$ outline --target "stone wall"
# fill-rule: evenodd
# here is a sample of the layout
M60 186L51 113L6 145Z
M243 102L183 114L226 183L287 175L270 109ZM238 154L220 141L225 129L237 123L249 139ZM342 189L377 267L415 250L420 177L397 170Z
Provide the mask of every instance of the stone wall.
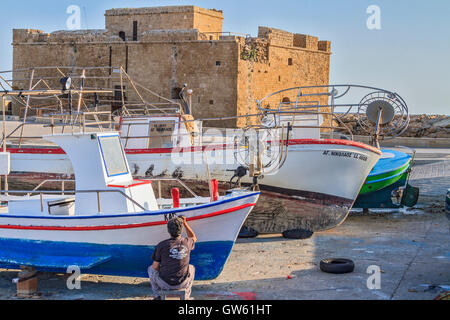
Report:
M111 35L119 35L120 32L124 32L127 40L133 40L133 34L134 22L137 22L137 30L138 40L141 33L151 30L181 30L196 29L202 33L210 33L208 32L218 33L222 32L222 26L223 16L221 11L204 9L194 6L174 6L170 7L131 8L107 10L105 14L106 28ZM219 36L215 34L215 39Z
M26 29L13 31L13 69L43 66L113 67L122 66L135 81L163 96L176 99L173 95L174 89L181 88L186 83L194 92L192 100L195 118L205 118L243 115L256 112L256 100L276 91L297 86L328 84L330 63L330 41L320 41L315 37L291 33L286 31L265 27L260 27L256 38L219 34L222 30L222 11L208 10L192 6L131 9L110 9L105 13L107 30L59 31L49 33ZM217 122L206 122L206 126L231 127L247 125L245 121L230 120ZM120 30L128 34L132 31L133 21L138 21L139 32L137 41L133 41L127 36L124 41L119 35ZM15 74L15 86L25 89L29 85L22 75ZM106 83L96 83L103 88ZM121 83L112 83L115 87Z
M314 45L306 41L301 42L299 36L282 30L263 27L259 27L259 38L251 38L241 44L242 51L239 66L238 97L239 115L257 112L256 100L259 100L272 93L281 90L299 86L329 85L330 55L330 46L327 47L327 51L319 51L317 40ZM278 106L280 97L292 101L296 101L296 91L292 91L283 96L277 96L277 101L268 100L272 107ZM239 127L249 123L247 119L241 119L238 123ZM327 104L327 97L320 98L320 103ZM306 36L302 39L318 39L314 37ZM319 89L308 93L319 93Z

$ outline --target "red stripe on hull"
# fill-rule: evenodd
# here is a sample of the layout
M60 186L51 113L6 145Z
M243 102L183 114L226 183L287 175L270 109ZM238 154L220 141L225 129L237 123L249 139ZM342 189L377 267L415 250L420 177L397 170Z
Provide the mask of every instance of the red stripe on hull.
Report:
M222 145L211 145L199 147L173 148L162 148L140 149L126 149L126 154L153 154L170 153L177 152L175 153L193 152L213 150L224 150L228 148L234 148L234 145L228 145L224 144ZM350 146L365 149L381 155L381 151L378 149L362 143L348 140L328 139L294 139L289 141L289 146L300 145L335 145ZM62 149L55 148L51 149L47 148L9 148L7 151L13 154L21 153L26 154L66 154Z
M330 145L339 145L350 146L354 147L361 148L371 151L380 155L383 153L380 150L376 148L363 143L353 141L349 140L327 139L295 139L289 141L289 145L305 145L309 144Z
M111 226L73 227L42 226L29 226L7 225L0 225L0 229L32 230L59 231L94 231L109 230L128 229L155 226L167 224L167 221L157 221L153 222L138 224L121 225ZM226 214L238 211L247 208L252 207L256 205L256 203L252 203L235 207L212 213L186 219L189 221L192 221L204 219Z
M59 148L8 148L7 151L13 154L66 154L63 149Z

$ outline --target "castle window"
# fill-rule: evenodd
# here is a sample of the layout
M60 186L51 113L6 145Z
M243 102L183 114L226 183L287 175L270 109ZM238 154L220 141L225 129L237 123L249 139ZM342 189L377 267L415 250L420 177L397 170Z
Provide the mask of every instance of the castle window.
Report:
M216 61L216 66L220 66L221 65L221 61Z
M211 105L215 104L214 103L214 100L210 100L209 103Z
M124 31L120 31L119 33L119 37L124 41L126 41L126 35Z
M113 112L121 108L122 108L122 90L120 85L115 85L114 88L114 99L112 103L112 112ZM126 101L127 101L126 90L126 86L123 86L123 100Z
M281 80L281 76L279 76L278 79L279 83Z
M12 102L10 101L5 101L5 106L6 112L5 110L6 115L12 115Z
M172 99L181 99L180 94L182 90L182 88L176 87L174 88L172 88L172 94L171 92Z
M288 60L288 65L293 65L293 60L294 59L290 58Z
M138 23L137 21L133 21L133 41L137 41L138 39Z

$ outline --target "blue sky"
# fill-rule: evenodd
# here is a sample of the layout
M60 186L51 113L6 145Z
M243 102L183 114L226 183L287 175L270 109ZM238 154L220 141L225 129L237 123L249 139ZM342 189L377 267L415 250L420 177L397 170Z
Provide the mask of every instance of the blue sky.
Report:
M201 7L221 9L224 13L224 31L247 33L256 36L258 26L269 26L293 32L315 35L321 39L332 41L331 83L350 83L370 85L396 91L405 99L412 113L436 113L450 115L450 0L431 0L427 1L407 0L281 0L274 1L248 0L187 0L156 1L146 0L45 0L38 1L2 0L2 19L0 19L0 38L2 50L0 52L0 70L10 70L12 65L12 28L30 28L41 29L47 32L66 29L66 21L69 16L65 11L69 5L79 5L82 9L82 28L100 29L104 28L104 10L111 8L193 4ZM370 30L365 26L369 15L365 10L371 5L378 5L381 10L381 30Z

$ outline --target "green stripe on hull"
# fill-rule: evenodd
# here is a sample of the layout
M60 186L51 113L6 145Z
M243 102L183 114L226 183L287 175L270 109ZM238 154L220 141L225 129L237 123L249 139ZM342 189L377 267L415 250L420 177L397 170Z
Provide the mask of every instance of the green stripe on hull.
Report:
M369 193L378 191L391 185L402 179L406 179L408 177L409 171L411 165L411 161L409 161L403 166L395 170L385 173L373 176L368 177L359 194L364 195Z
M377 181L383 179L389 178L399 174L407 170L409 167L411 163L411 160L409 160L406 164L399 168L395 170L391 171L385 173L372 176L369 176L366 181L365 184L372 183Z
M392 178L368 184L364 184L359 194L364 195L369 193L378 191L391 185L402 179L406 179L408 175L408 174L407 170L405 173L399 175Z

